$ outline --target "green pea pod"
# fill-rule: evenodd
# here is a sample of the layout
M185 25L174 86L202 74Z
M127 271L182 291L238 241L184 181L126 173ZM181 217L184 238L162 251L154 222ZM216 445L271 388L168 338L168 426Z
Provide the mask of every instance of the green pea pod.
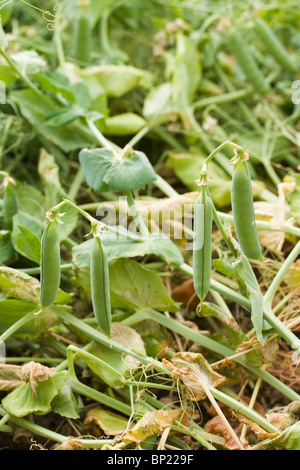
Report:
M56 299L60 283L60 253L59 226L58 221L50 221L48 224L43 234L41 244L41 275L40 282L41 284L40 299L42 307L46 307L52 305Z
M282 66L282 68L292 73L296 73L298 70L297 66L293 60L292 60L287 51L279 39L265 21L258 17L255 22L255 29L258 34L271 55L274 57L278 64Z
M91 42L91 27L89 19L87 15L83 13L81 13L76 20L74 34L74 40L75 56L79 61L84 62L89 62L90 58Z
M13 221L13 217L17 212L17 201L14 186L12 183L8 183L5 190L3 204L4 225L5 229L10 230L12 229Z
M109 272L107 256L102 244L99 236L95 236L93 247L91 253L90 271L92 303L96 320L99 327L108 337L110 337L111 315L110 293L109 278Z
M251 179L248 167L247 162L243 161L238 161L234 166L232 181L232 186L231 193L233 217L236 235L241 249L246 256L250 259L255 259L262 260L262 255L261 246L258 235L255 220Z
M203 301L209 291L211 274L212 252L212 202L206 186L203 186L199 195L194 204L194 231L193 254L194 289L201 302Z
M254 57L248 48L243 42L238 32L234 30L230 30L228 37L228 41L229 47L236 58L238 63L240 67L244 73L246 78L252 85L255 90L264 95L270 91L270 87L260 69Z

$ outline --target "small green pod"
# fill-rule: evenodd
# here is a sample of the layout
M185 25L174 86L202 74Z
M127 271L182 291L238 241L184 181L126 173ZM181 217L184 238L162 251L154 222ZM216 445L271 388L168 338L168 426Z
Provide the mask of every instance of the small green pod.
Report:
M76 19L74 31L74 50L75 58L82 62L88 63L90 59L91 43L92 43L91 32L91 26L90 21L88 17L85 13L81 13Z
M293 73L297 73L298 69L296 65L289 55L287 51L277 36L264 20L257 18L254 25L257 33L260 37L262 41L267 49L269 54L271 54L280 66L287 71Z
M253 202L253 197L250 173L248 167L247 162L243 161L239 161L234 166L231 193L233 218L237 239L241 249L246 256L250 259L262 260L262 255L261 246L258 235L256 226Z
M3 202L4 229L11 230L13 225L13 217L17 212L18 208L17 207L17 199L16 197L14 185L12 183L8 183L8 184L5 190Z
M194 288L197 295L201 302L203 301L209 291L211 275L212 251L212 202L206 186L203 186L200 194L194 204L194 230L193 253Z
M247 46L242 40L239 33L234 30L230 30L228 37L228 44L231 51L236 58L238 63L244 74L246 78L252 85L255 90L263 95L270 91L270 87L259 67L254 57L250 51Z
M57 296L60 283L60 248L59 229L59 225L57 221L50 221L48 224L43 234L41 242L41 275L40 282L41 286L40 291L40 299L42 307L47 307L53 304Z
M109 270L107 256L99 236L95 236L92 251L91 250L90 269L91 291L93 309L96 320L99 327L108 337L110 337L111 317L110 289L109 282Z

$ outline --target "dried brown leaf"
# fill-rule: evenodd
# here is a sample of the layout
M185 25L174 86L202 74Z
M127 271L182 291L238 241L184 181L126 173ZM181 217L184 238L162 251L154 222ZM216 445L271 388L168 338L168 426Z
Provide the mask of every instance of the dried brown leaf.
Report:
M239 421L244 424L248 426L251 430L251 431L255 433L259 439L266 439L273 438L279 435L279 431L278 433L270 433L266 431L262 428L256 423L250 419L238 412L236 412L235 415L238 420Z
M224 377L214 371L207 361L205 359L202 354L189 352L180 352L173 355L170 361L163 359L163 363L171 370L175 379L179 379L184 383L183 392L183 397L192 401L197 401L205 399L206 395L201 385L204 382L212 387L216 387L220 385L225 381Z
M66 440L63 443L54 445L52 449L53 450L85 450L85 445L81 442L77 440L70 438Z
M24 383L24 379L22 377L21 369L5 367L0 367L0 391L11 391L17 388Z
M172 410L164 410L150 411L145 414L136 424L131 430L125 433L122 437L122 441L127 445L131 443L138 443L142 442L147 438L155 434L160 435L163 431L165 429L169 427L176 421L181 419L185 414L181 409L174 409Z
M236 450L240 448L237 443L233 438L224 422L219 416L216 416L210 420L206 423L203 430L211 434L220 436L224 438L225 440L224 447L228 448L230 450ZM247 440L243 445L246 447L248 444Z
M279 430L284 428L289 425L290 417L289 413L269 413L265 416L267 420L267 421L273 425Z
M49 368L33 361L23 365L21 373L22 378L25 382L29 382L32 392L33 396L36 397L36 390L39 383L46 380L51 377L55 375L55 368Z

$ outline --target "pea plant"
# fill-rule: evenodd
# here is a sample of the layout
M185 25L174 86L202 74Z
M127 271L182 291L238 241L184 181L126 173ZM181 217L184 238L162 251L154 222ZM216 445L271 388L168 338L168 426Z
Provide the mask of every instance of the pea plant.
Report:
M232 10L231 2L225 2L225 14L209 2L201 11L187 3L148 2L153 21L144 23L142 1L66 2L59 8L48 2L41 9L22 1L0 1L2 20L0 35L0 77L5 84L6 102L0 106L0 181L1 187L0 280L0 446L15 449L13 438L16 427L26 430L30 438L19 447L70 450L96 449L107 450L299 450L299 257L300 253L299 172L299 106L292 102L293 85L299 69L299 12L294 4L284 1L281 5L244 4Z

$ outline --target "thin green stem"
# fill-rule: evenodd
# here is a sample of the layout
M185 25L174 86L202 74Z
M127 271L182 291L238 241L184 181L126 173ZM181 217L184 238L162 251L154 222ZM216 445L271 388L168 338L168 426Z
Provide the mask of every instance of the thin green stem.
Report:
M110 439L107 440L103 439L84 439L69 437L63 435L45 428L25 418L18 418L12 415L9 415L9 420L20 428L28 430L34 434L47 439L51 441L57 442L61 444L70 439L83 444L86 448L97 449L101 449L105 445L114 442ZM6 411L0 406L0 415L6 416Z
M92 134L96 139L99 144L104 147L110 149L114 154L118 149L119 151L119 148L115 146L112 142L105 138L103 135L95 125L90 119L86 119L87 124Z
M41 270L40 266L36 267L30 268L20 268L19 271L21 271L27 274L33 275L37 275L40 274L40 270ZM65 263L67 264L63 264L60 266L60 270L63 272L72 269L73 265L72 263Z
M131 407L126 404L121 402L121 401L111 397L107 394L98 391L78 381L78 379L71 378L72 387L73 391L89 398L108 407L118 411L128 416L132 415L131 414Z
M124 192L125 196L126 196L130 211L135 222L141 234L144 238L148 238L149 237L149 233L148 229L145 224L145 223L140 214L136 206L135 201L133 195L131 191L127 191L129 192Z
M207 165L217 154L219 152L225 147L228 146L230 146L235 149L240 151L244 151L244 148L237 144L228 140L229 141L226 141L221 144L211 152L209 156L205 159L204 164L205 165Z
M154 182L155 186L163 192L166 196L171 197L175 197L179 195L177 191L170 185L159 175L157 174L156 180Z
M212 208L213 218L223 238L231 252L236 259L237 256L237 252L232 243L221 221L217 211L214 204L212 202Z
M5 341L9 338L15 333L23 326L34 318L34 316L38 313L38 309L33 310L22 317L14 323L6 330L5 330L0 337L0 344Z
M82 167L80 167L77 172L76 175L73 180L70 188L68 193L68 197L72 200L75 200L79 191L81 186L85 179L85 176Z
M220 95L204 98L194 102L192 105L193 109L198 109L202 108L216 104L221 104L230 103L237 100L247 97L253 94L253 90L239 90L231 92Z
M173 385L172 386L158 383L144 382L140 381L136 382L131 380L127 380L125 384L130 385L136 387L144 387L148 389L154 388L155 389L167 390L172 391L177 391L177 387Z
M284 262L271 283L264 297L265 303L271 305L274 297L284 277L287 273L291 266L300 254L300 241L294 246L294 247Z
M147 125L146 125L128 142L126 146L133 148L151 129L151 125L149 124Z
M273 228L270 224L270 222L266 221L256 220L256 225L259 230L265 230L269 231L282 232L290 234L295 235L300 238L300 228L296 227L295 227L287 222L285 222L285 225L279 229L275 228ZM232 224L233 222L233 216L230 214L225 213L218 211L217 213L221 220L225 220L228 219Z
M135 234L134 233L127 230L126 233L123 232L119 230L96 219L88 213L71 201L67 199L64 199L63 203L67 204L73 207L82 215L92 224L98 224L100 227L105 228L112 233L121 238L126 238L132 240L141 242L143 241L139 235Z
M54 41L57 53L58 61L60 66L63 66L65 63L65 57L63 45L61 35L61 24L59 23L54 30Z

